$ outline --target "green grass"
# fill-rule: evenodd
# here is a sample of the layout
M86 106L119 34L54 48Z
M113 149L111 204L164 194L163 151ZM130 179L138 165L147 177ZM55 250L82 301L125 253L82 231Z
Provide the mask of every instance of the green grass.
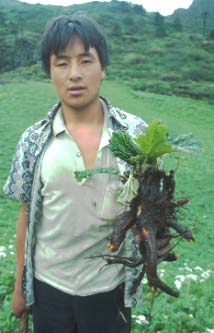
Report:
M158 95L150 93L140 93L136 91L131 91L129 87L110 81L105 81L101 92L114 104L143 118L148 122L159 117L169 128L170 133L174 135L192 133L195 139L200 143L202 153L195 155L181 154L179 168L176 174L177 183L176 192L177 197L189 196L191 201L181 217L182 222L191 228L197 241L191 244L181 241L175 250L180 254L176 263L160 264L160 274L164 274L162 279L175 288L175 282L181 284L181 295L178 300L161 293L156 295L153 303L152 294L145 284L145 305L133 311L133 328L132 333L152 333L156 332L167 333L209 333L208 329L214 329L213 320L213 291L214 279L213 275L214 267L213 252L212 248L214 241L212 224L214 213L213 203L214 195L214 167L213 124L214 119L213 106L204 101L198 101L182 97ZM47 112L58 100L51 85L47 83L26 81L21 83L13 83L0 86L0 135L1 139L0 154L0 187L2 188L8 174L12 156L18 139L23 130L37 120L44 116ZM5 198L1 190L0 195L1 204L0 209L0 303L0 333L18 333L18 320L12 317L10 305L14 280L15 262L15 227L19 203L12 202ZM170 158L165 161L166 168L175 167L176 161ZM148 324L144 319L143 314L148 322Z

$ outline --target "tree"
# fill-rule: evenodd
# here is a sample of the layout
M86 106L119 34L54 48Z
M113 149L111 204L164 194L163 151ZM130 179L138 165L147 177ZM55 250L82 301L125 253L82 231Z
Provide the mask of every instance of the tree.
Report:
M175 29L177 32L181 32L183 29L183 28L180 17L179 16L175 16L174 19L173 25Z
M205 35L206 30L206 26L207 22L208 12L206 11L201 14L203 22L203 34Z
M162 37L166 36L166 33L164 21L164 18L158 11L155 15L154 23L156 28L156 36L161 38Z
M209 35L210 39L214 40L214 29L210 31Z
M146 12L142 5L133 4L132 7L133 12L137 15L145 15L146 13Z

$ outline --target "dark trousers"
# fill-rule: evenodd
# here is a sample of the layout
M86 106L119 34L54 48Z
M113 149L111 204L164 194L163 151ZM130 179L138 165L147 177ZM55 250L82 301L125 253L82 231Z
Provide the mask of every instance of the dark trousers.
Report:
M123 286L118 287L112 291L89 296L73 296L58 290L49 285L34 278L35 303L32 309L34 333L130 333L131 329L131 309L124 307L123 298Z

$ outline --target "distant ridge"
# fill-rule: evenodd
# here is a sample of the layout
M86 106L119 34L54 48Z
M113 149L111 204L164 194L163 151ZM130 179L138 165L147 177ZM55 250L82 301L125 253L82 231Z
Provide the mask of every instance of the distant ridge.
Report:
M66 14L71 14L77 11L83 12L94 18L101 26L107 38L109 46L111 65L108 69L108 78L119 80L129 85L137 94L146 91L155 92L162 94L189 96L193 98L203 98L214 99L214 90L213 86L214 70L214 0L194 0L191 6L187 9L178 9L171 15L164 17L157 12L149 13L142 6L123 1L100 2L96 1L79 5L74 5L66 7L50 5L30 4L13 0L0 0L0 75L11 70L11 74L5 75L13 79L17 71L17 78L34 79L44 79L44 75L41 70L39 48L40 37L46 23L51 17Z
M193 2L188 9L179 9L175 10L173 14L171 16L170 21L175 18L175 17L180 19L182 25L183 24L189 31L193 31L196 32L200 29L202 33L208 33L213 30L214 30L214 0L194 0Z

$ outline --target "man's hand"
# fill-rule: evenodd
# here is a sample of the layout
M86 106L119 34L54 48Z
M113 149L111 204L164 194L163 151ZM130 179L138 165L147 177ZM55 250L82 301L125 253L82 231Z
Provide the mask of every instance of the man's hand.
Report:
M12 308L14 316L17 316L15 317L20 318L24 311L29 310L31 309L26 307L26 302L24 297L21 291L17 291L15 290L13 295L12 304Z

